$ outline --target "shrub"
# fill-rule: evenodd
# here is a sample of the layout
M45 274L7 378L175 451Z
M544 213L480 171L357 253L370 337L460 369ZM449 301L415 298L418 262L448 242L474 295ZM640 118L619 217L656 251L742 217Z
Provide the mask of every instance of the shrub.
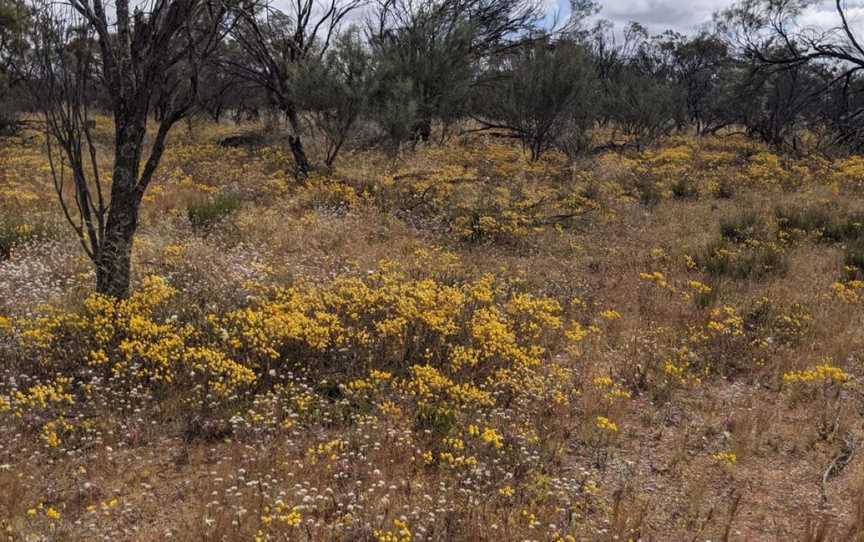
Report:
M731 216L724 217L720 223L720 232L722 237L727 240L737 243L743 243L749 240L763 238L766 229L766 225L763 218L756 212L752 210L745 210Z
M763 279L772 274L784 271L786 267L786 262L782 249L774 243L767 243L759 242L744 246L737 245L726 239L720 239L713 242L706 247L698 260L708 273L715 276L724 276L737 279L751 279L758 280Z
M836 242L864 239L864 213L860 212L853 212L845 216L832 220L826 226L822 234L824 239Z
M663 198L663 187L656 181L652 178L647 176L639 176L636 182L636 188L638 192L639 201L644 205L649 207L657 205Z
M239 209L241 205L241 201L238 195L229 193L223 193L211 199L191 204L187 207L187 215L190 222L194 229L206 229L210 228L224 219L229 215Z
M691 178L684 176L686 177L681 177L674 181L671 186L672 194L675 199L695 199L698 195L698 190L695 182Z
M788 232L798 231L806 234L818 232L824 229L832 223L832 218L828 209L822 206L787 206L785 207L778 207L775 211L775 215L779 226L781 230Z
M735 189L732 180L727 177L723 177L717 184L715 191L715 194L718 199L730 199L734 197Z
M10 136L19 133L21 129L21 123L18 114L20 108L14 97L10 98L11 88L3 81L2 71L0 71L0 136ZM0 15L0 21L2 21L2 15Z
M844 251L844 270L849 280L859 280L864 278L864 240L859 239L847 244Z

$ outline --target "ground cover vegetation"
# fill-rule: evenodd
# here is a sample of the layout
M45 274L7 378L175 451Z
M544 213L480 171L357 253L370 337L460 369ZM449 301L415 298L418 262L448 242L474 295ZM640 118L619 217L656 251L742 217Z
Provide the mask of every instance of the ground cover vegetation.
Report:
M858 65L864 56L843 17L833 34L795 27L799 4L744 2L719 15L711 33L651 36L637 24L618 34L605 23L586 25L597 5L575 1L570 18L550 24L537 5L518 0L297 4L285 13L266 5L164 0L144 10L119 0L109 14L99 0L74 0L67 7L0 0L0 162L0 535L7 540L327 540L397 542L428 540L863 540L864 532L862 313L864 300L864 161L859 154Z

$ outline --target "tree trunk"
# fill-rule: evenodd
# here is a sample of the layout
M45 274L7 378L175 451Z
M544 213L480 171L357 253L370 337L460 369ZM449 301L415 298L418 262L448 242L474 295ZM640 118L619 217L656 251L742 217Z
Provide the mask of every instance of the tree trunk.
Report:
M300 136L289 136L289 145L296 165L297 172L301 177L305 177L309 174L310 166L305 153Z
M131 258L134 236L138 226L138 215L141 198L137 188L140 158L146 121L142 119L129 120L117 119L115 142L116 146L111 193L110 208L106 222L104 236L96 258L97 292L116 298L124 298L129 294Z
M126 207L125 211L115 210L116 202L112 207L106 227L106 232L96 265L97 291L102 294L116 298L124 298L129 294L130 281L131 255L134 234L137 228L137 209L128 207L124 205L117 207Z
M424 116L417 120L413 128L417 138L421 141L426 142L430 140L432 132L432 119L428 116Z
M301 138L301 131L300 122L297 114L293 107L285 107L285 113L290 125L292 133L289 137L289 144L295 163L297 176L304 179L308 174L310 170L310 165L304 150Z

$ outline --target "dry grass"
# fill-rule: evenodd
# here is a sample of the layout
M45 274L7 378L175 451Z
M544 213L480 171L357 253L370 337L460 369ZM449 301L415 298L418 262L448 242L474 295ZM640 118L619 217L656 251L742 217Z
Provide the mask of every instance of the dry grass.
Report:
M278 146L226 150L215 142L238 127L203 125L175 136L146 202L134 256L137 289L149 294L124 306L93 309L92 273L58 215L38 138L0 141L0 235L11 249L0 257L0 433L0 513L0 531L11 540L346 540L864 540L864 481L862 369L864 286L849 254L855 242L855 204L864 188L856 161L786 160L740 139L675 139L645 154L598 156L573 164L554 154L533 165L510 143L473 138L419 149L393 159L370 150L347 153L334 173L297 185L286 172L288 157Z

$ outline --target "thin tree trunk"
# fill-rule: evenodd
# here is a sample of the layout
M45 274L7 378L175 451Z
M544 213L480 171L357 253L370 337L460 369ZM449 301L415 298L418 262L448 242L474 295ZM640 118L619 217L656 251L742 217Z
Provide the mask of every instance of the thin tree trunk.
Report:
M310 170L310 166L302 143L300 122L297 114L293 107L285 107L285 113L290 125L292 133L289 137L289 146L294 159L298 177L305 178L308 174Z

